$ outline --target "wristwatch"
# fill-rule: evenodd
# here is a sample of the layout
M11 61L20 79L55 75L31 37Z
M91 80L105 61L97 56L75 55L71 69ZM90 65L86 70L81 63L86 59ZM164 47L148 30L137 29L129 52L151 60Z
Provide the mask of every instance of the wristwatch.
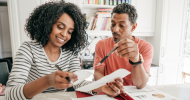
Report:
M141 59L137 62L132 62L129 58L129 63L132 65L138 65L143 63L144 61L142 56L139 52L139 59Z

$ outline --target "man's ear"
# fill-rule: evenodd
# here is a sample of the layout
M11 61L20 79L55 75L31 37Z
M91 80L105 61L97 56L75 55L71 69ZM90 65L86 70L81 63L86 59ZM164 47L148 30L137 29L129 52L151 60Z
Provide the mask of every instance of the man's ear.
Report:
M136 29L137 25L137 23L134 23L132 26L131 32L132 32Z

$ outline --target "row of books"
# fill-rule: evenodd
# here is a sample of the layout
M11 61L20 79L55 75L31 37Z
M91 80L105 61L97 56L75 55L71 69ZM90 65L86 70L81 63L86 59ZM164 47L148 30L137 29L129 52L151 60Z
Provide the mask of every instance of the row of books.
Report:
M123 3L129 3L129 0L83 0L83 4L89 4L102 5L117 5Z
M86 19L86 20L89 24L88 28L87 29L87 30L91 30L104 31L110 31L111 19L111 12L108 12L113 9L99 9L95 16L90 16L87 18Z

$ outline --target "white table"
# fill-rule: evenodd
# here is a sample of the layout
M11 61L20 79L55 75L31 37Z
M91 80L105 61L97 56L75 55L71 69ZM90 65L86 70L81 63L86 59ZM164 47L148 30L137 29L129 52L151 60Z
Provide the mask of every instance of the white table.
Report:
M183 100L190 100L190 83L185 83L187 84L179 84L171 85L167 85L153 86L155 88L170 95L177 97Z
M190 85L189 83L187 84L182 84L168 85L152 86L155 88L161 91L171 95L182 99L183 100L190 100ZM76 93L74 92L58 92L56 93L42 93L35 96L32 100L73 100L70 98L76 98ZM0 96L0 100L3 100L3 96Z

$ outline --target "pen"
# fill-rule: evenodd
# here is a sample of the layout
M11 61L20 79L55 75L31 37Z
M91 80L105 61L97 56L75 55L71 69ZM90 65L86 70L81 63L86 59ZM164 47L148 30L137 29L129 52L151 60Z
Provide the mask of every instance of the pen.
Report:
M60 67L57 65L55 65L56 69L62 71ZM71 81L69 77L66 77L67 80L72 84L74 83Z
M114 54L114 51L119 47L114 47L102 60L98 63L97 68L100 64L101 66L101 63L105 61L113 52Z

